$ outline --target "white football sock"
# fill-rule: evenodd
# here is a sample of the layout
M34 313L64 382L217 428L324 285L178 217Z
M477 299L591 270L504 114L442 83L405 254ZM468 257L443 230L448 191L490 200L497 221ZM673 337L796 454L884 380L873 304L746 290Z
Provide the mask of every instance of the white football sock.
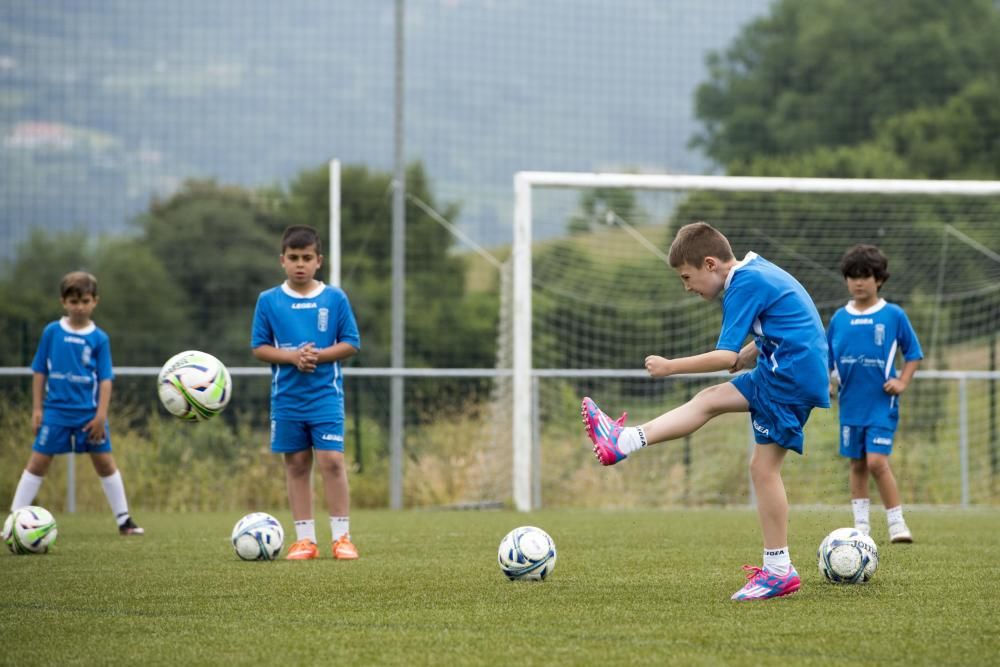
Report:
M40 476L35 475L27 470L24 470L18 483L12 503L11 510L31 505L37 495L44 478Z
M307 520L295 521L296 541L304 539L308 539L316 544L315 521L312 519Z
M787 575L791 568L790 555L788 545L779 549L764 549L763 556L763 562L765 569L774 574L781 576Z
M888 524L904 523L902 511L903 512L901 504L899 506L892 508L887 509L886 512Z
M625 427L619 435L617 445L620 451L627 455L647 445L645 434L641 427Z
M332 541L336 542L341 536L349 534L349 516L337 517L329 516L332 535Z
M121 526L128 520L129 516L128 506L123 483L120 471L117 470L109 476L99 478L105 494L116 520L117 525Z
M869 511L870 509L870 498L855 498L851 500L854 517L855 526L862 525L870 525Z

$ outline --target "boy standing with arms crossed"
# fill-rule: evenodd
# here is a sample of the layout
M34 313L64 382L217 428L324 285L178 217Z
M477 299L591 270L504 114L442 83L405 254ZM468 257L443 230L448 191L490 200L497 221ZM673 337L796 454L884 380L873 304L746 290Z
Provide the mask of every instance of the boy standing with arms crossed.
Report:
M280 260L287 277L284 283L261 293L257 302L252 325L252 345L254 357L272 366L271 417L271 450L283 455L290 506L295 523L296 540L289 549L287 560L317 559L318 552L312 502L311 472L314 458L321 473L332 533L332 554L337 559L358 559L358 553L349 536L349 490L344 455L344 415L343 382L340 361L354 355L360 348L360 338L355 318L346 294L339 288L327 285L313 278L322 263L321 245L317 230L308 226L291 226L283 233Z
M855 528L866 534L870 533L868 480L870 473L874 477L886 510L890 542L909 543L914 540L903 518L899 491L888 458L893 448L893 440L899 417L899 397L909 384L923 356L919 342L906 314L898 305L889 303L879 297L879 290L889 277L887 258L876 246L856 244L843 256L840 268L853 299L831 317L827 333L830 349L829 367L839 379L840 424L841 428L840 455L850 459L849 479ZM904 365L898 378L894 367L897 350L903 355Z
M725 236L703 221L680 228L669 250L669 264L677 271L686 289L709 301L723 294L723 328L714 351L675 360L653 355L647 357L644 365L652 377L726 370L736 372L757 363L755 369L728 382L704 389L688 402L638 427L624 427L625 415L613 422L589 397L582 400L582 417L598 460L604 465L613 465L644 446L687 436L720 414L749 411L757 442L750 465L764 545L763 567L744 566L748 582L732 596L733 600L767 599L792 594L801 587L800 577L791 563L787 538L788 503L781 475L781 466L788 450L801 454L804 440L803 428L813 407L829 407L826 340L819 314L805 289L790 274L752 252L737 262ZM755 340L743 346L749 333Z
M32 364L33 375L32 392L33 401L32 427L36 437L30 459L18 483L11 506L12 510L29 505L33 502L55 455L73 452L88 452L100 480L122 536L145 534L130 516L122 478L111 453L111 441L107 418L111 398L113 374L109 336L90 319L99 301L97 281L93 275L83 272L70 272L60 282L60 301L67 315L45 327Z

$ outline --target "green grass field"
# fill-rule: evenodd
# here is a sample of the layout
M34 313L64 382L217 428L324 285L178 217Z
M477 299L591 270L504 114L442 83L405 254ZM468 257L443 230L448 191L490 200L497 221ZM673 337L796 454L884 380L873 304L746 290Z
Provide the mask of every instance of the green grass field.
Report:
M320 561L241 562L234 556L227 537L239 514L139 514L148 534L141 538L119 538L106 515L60 515L56 548L45 556L0 555L0 634L3 638L2 665L151 664L343 664L355 666L374 664L681 664L685 665L996 664L1000 658L1000 513L996 510L909 510L907 518L918 542L912 545L888 545L882 513L872 513L882 563L871 584L837 587L822 581L815 564L815 548L826 532L845 523L849 510L792 509L790 547L804 586L795 596L763 602L733 603L728 598L743 582L741 564L761 559L756 514L746 509L645 512L546 511L530 514L508 512L356 511L351 526L363 558L354 562L335 562L324 547ZM558 564L544 583L509 583L497 569L495 548L508 529L528 523L546 528L558 546ZM293 527L287 513L276 513L288 531Z

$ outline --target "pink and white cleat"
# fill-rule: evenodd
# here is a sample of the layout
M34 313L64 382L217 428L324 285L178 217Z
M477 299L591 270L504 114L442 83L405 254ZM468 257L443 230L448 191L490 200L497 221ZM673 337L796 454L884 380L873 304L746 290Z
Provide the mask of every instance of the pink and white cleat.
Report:
M732 595L731 599L739 601L744 600L761 600L788 595L797 591L801 585L801 580L794 567L790 568L788 574L781 576L772 573L766 569L744 564L743 568L747 573L747 583L738 591Z
M612 421L594 402L591 398L585 397L582 402L581 413L587 434L593 443L593 450L597 459L605 466L613 465L628 457L617 446L618 437L624 427L627 413L623 413L618 420Z

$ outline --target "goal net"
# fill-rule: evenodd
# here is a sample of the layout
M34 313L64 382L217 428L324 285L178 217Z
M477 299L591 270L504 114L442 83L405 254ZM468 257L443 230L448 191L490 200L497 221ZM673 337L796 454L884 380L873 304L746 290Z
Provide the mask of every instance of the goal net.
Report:
M743 504L753 501L746 465L753 441L745 414L722 416L683 440L653 447L623 464L606 470L592 460L579 416L580 397L590 395L614 418L627 408L630 424L641 423L681 403L706 386L728 380L728 373L651 380L642 368L646 355L685 356L714 349L721 321L721 308L684 292L665 255L678 226L703 219L727 234L738 259L751 250L778 264L798 278L814 298L824 322L849 299L838 263L845 250L857 243L877 244L888 255L890 276L881 296L905 307L926 353L920 373L904 396L893 464L905 503L994 503L998 501L997 358L1000 321L1000 182L861 180L520 172L515 177L514 241L504 323L510 326L498 356L511 362L514 498L517 507L559 506L561 497L598 507L697 504ZM805 456L790 459L785 471L790 503L847 503L847 463L837 455L838 423L836 404L831 410L815 410L807 426Z

